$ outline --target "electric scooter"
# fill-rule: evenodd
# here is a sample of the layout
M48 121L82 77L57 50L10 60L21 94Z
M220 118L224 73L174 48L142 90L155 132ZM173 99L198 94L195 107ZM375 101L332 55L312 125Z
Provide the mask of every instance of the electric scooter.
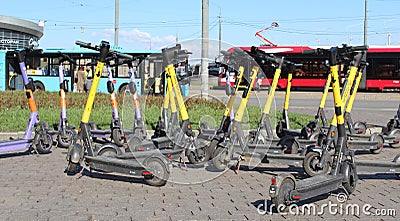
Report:
M128 85L129 92L134 95L133 96L135 112L135 120L134 124L133 133L134 134L143 138L143 139L146 138L147 134L145 123L141 112L138 93L137 91L137 87L135 81L135 75L133 67L132 60L125 59L122 63L124 63L128 64L130 76L130 81ZM127 133L130 135L132 134Z
M168 160L157 150L146 150L127 153L123 153L117 145L110 143L95 146L93 142L89 124L89 120L100 78L106 59L109 55L125 58L132 59L132 56L124 54L111 50L108 42L102 41L100 45L94 45L79 41L75 42L79 46L100 52L99 58L94 75L93 82L91 87L78 131L78 138L82 141L79 144L77 138L69 148L66 159L68 161L67 174L75 174L79 165L83 160L91 169L106 172L113 172L136 176L143 176L148 185L159 186L165 185L169 177L169 173Z
M166 88L166 92L164 96L163 102L163 106L161 114L159 117L154 133L151 138L153 138L152 139L169 136L167 137L173 137L173 134L180 128L177 109L174 96L174 93L171 85L172 83L171 79L166 78L165 72L164 74L163 72L164 84L164 88ZM171 108L171 112L169 115L169 108Z
M360 160L356 160L357 170L358 173L389 173L394 174L400 179L400 154L397 154L392 161ZM310 154L316 156L314 161L305 159L303 166L305 171L308 175L313 176L322 173L327 173L330 167L329 163L332 161L323 157L323 155L310 152ZM358 86L362 75L362 71L359 71L356 81L351 93L352 93L344 114L345 120L348 125L349 130L351 131L351 124L352 126L350 113L355 98ZM388 142L392 146L397 145L399 141L398 137L400 133L399 128L394 128L392 124L396 120L396 116L389 121L387 128L391 129L385 132L387 135L383 136L385 138L385 142ZM377 133L371 135L357 134L352 134L351 136L365 137L370 139L375 137ZM382 132L378 134L381 136L385 133L383 128ZM306 158L311 160L311 157Z
M291 204L323 194L332 192L341 188L345 190L347 194L353 193L356 187L357 178L356 166L354 158L354 152L348 148L345 125L344 113L344 104L341 97L340 90L338 67L340 57L342 53L351 54L353 58L354 67L358 67L362 61L367 50L366 46L359 47L333 47L328 50L319 49L310 51L310 53L320 53L321 51L328 53L330 70L332 74L332 82L334 101L336 123L337 121L337 140L333 157L332 168L329 174L323 174L297 181L292 174L285 173L272 177L269 193L273 203L277 209L285 210ZM331 123L331 128L336 126ZM308 51L303 52L308 54Z
M162 49L163 61L165 67L165 74L167 85L166 95L164 98L163 110L167 109L166 102L170 103L173 112L174 112L175 102L175 97L179 109L179 113L181 120L180 127L177 129L170 129L172 136L162 136L154 138L150 140L142 140L136 136L130 137L127 143L132 153L142 149L146 150L157 149L163 154L171 160L182 160L182 153L186 155L191 151L196 149L194 139L195 134L192 129L187 110L183 100L175 70L174 64L178 64L182 59L186 59L189 53L185 50L182 50L180 44L173 47ZM172 119L176 117L171 117Z
M58 147L59 146L63 148L68 148L72 144L73 140L77 134L74 127L70 126L68 122L67 115L67 111L66 94L68 91L68 81L64 79L64 66L62 62L67 61L75 65L75 61L67 55L59 52L59 74L60 92L59 90L60 98L60 117L58 126L56 131L49 131L49 133L57 136Z
M34 45L31 45L23 49L17 50L14 53L14 55L18 61L24 84L27 99L29 106L30 111L30 115L24 135L22 139L16 139L5 141L0 142L0 153L11 151L33 151L37 153L46 154L51 152L53 141L51 136L48 132L48 127L46 123L39 120L39 116L33 93L35 90L32 80L28 79L26 68L25 59L27 54L32 53L37 53L42 51L33 49ZM31 136L34 131L34 137Z
M224 170L227 166L231 159L234 153L235 144L239 143L240 147L246 147L246 140L243 129L241 124L245 110L259 70L259 66L254 65L250 74L250 79L245 79L247 83L242 95L242 99L240 103L239 107L233 119L230 124L228 133L221 134L221 137L219 137L218 142L214 150L208 150L214 154L212 154L213 158L212 159L213 167L217 170Z
M269 89L268 97L264 106L257 130L250 130L247 139L247 148L252 149L258 148L265 149L265 153L283 154L285 153L292 154L296 154L301 146L297 139L294 138L293 134L299 135L301 133L293 130L286 129L286 133L292 136L284 136L279 139L275 139L272 128L270 118L270 110L282 69L283 64L289 68L288 81L285 97L283 116L286 122L289 122L287 112L289 102L291 83L291 74L297 65L289 61L285 61L284 58L276 58L266 54L265 52L259 50L255 47L252 47L250 54L253 58L259 62L265 62L266 59L277 65L275 71L273 80ZM309 143L314 141L305 140L302 145ZM287 123L284 127L288 127Z
M234 104L237 92L243 76L244 70L243 63L245 59L243 60L245 53L234 48L232 52L220 51L224 56L224 61L227 63L216 61L217 66L223 66L226 76L226 82L225 92L228 97L228 103L226 107L219 127L217 130L209 129L209 127L206 123L202 123L201 128L200 126L199 134L196 139L197 147L205 149L201 151L191 151L188 155L189 162L196 164L205 162L214 157L213 153L221 139L228 133L230 125L234 117ZM234 84L232 85L229 83L232 75L236 76ZM208 145L205 141L209 141Z
M388 122L385 126L381 125L368 123L364 122L360 122L366 127L364 128L371 127L377 127L381 128L381 134L385 140L385 143L387 143L393 148L399 148L400 146L400 123L399 119L400 111L400 104L399 107L397 111L397 114L391 119ZM359 122L358 120L356 123Z
M112 73L110 61L118 58L112 57L108 57L106 60L106 66L108 73L107 89L110 95L111 101L112 113L112 117L109 130L100 130L94 122L91 122L90 125L92 129L91 131L93 138L101 138L105 139L110 137L116 145L122 147L126 141L125 134L123 128L122 121L119 116L118 104L114 87L114 83Z

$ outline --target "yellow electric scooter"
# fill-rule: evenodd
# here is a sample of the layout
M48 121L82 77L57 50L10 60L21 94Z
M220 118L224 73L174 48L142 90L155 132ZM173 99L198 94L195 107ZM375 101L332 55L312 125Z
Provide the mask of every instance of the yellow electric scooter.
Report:
M226 76L226 81L225 94L229 97L228 102L226 107L218 130L210 129L207 123L202 123L200 130L195 142L196 142L197 150L191 152L187 155L190 162L196 164L205 162L214 157L214 152L217 146L228 132L231 123L234 117L234 104L236 96L239 86L242 81L244 70L243 64L244 65L248 57L243 51L233 48L232 51L221 51L224 57L222 61L216 61L217 65L222 66ZM236 77L233 85L230 84L230 80L232 76ZM205 144L207 140L209 143Z
M363 63L363 58L362 54L366 52L367 47L363 46L357 47L345 47L333 47L328 50L321 49L316 51L312 49L311 53L317 53L321 51L328 54L330 70L332 74L332 82L335 111L336 125L331 124L331 128L337 128L338 135L335 144L335 150L333 155L332 168L329 174L324 174L297 181L292 174L284 173L272 178L269 192L273 203L278 211L287 210L290 204L335 191L339 189L345 189L346 193L350 194L354 192L356 187L357 178L356 166L353 151L349 150L346 135L345 121L343 113L344 111L344 104L341 98L340 89L338 68L340 61L339 59L345 54L353 59L353 66L358 67Z
M158 186L164 185L167 181L169 177L168 159L156 150L142 151L138 151L130 153L123 153L117 145L110 143L95 146L93 142L90 130L89 120L100 78L107 57L111 55L124 58L132 59L132 56L124 54L111 50L108 42L102 41L100 45L94 45L77 40L76 44L82 47L101 52L99 58L94 75L92 86L90 90L86 104L78 131L78 139L82 140L80 144L75 140L68 150L66 158L68 162L67 171L68 174L75 174L80 163L83 161L88 165L91 171L93 170L107 172L114 172L136 176L143 176L146 182L151 185Z

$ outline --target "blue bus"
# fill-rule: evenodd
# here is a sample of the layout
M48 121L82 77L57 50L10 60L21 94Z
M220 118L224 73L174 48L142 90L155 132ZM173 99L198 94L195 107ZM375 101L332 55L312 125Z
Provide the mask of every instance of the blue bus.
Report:
M85 82L86 90L89 90L91 85L91 75L94 71L96 65L98 53L84 48L75 47L73 50L60 49L56 48L48 49L44 49L42 53L28 55L26 59L28 77L32 79L37 90L54 92L59 91L59 77L58 68L59 64L58 57L59 52L66 54L75 60L76 64L72 64L67 61L63 62L64 68L64 77L69 83L70 91L76 92L77 71L81 69L88 70L87 82ZM18 65L12 51L0 50L0 91L9 90L23 90L22 78L18 71ZM139 65L140 61L144 58L152 54L157 54L161 52L157 50L124 50L114 47L113 49L123 53L129 54L137 58L134 63L134 67L136 75L136 82L139 94L143 91L146 70L144 65ZM116 92L118 93L125 90L129 81L129 67L125 64L113 67L113 75ZM104 68L97 92L107 93L107 81L108 73L106 68Z

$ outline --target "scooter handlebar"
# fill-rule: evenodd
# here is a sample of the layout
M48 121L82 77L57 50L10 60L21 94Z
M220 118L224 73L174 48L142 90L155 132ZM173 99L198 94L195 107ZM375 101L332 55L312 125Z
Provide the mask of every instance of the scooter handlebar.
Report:
M69 56L65 54L64 54L60 51L58 51L58 54L60 58L61 58L59 63L61 63L63 61L69 61L71 63L76 64L75 60L73 59Z
M91 44L92 43L88 43L77 40L75 43L75 44L81 46L79 47L87 48L93 50L100 51L100 46ZM109 50L109 54L113 54L117 56L122 58L133 59L133 56L131 55L126 54L115 51L111 49Z

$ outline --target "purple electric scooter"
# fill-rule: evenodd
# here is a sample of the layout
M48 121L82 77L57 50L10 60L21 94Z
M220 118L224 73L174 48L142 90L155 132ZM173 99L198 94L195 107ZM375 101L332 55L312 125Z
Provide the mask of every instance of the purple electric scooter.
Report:
M75 61L67 55L59 52L59 68L60 100L60 117L58 127L56 132L49 132L57 136L58 147L59 146L63 148L68 148L72 143L73 139L77 136L77 132L76 132L74 127L70 126L67 119L67 113L66 94L68 91L68 81L64 79L64 66L62 62L67 61L75 65Z
M42 50L33 50L33 44L23 49L15 51L15 55L18 60L19 65L21 72L24 84L26 95L30 110L30 116L25 133L22 139L16 139L5 141L0 142L0 153L11 151L31 151L44 154L51 152L53 141L51 136L48 132L48 127L46 123L39 121L39 116L35 102L34 98L33 93L35 89L33 82L28 78L26 69L25 58L28 53L37 52ZM34 137L31 136L34 131Z

